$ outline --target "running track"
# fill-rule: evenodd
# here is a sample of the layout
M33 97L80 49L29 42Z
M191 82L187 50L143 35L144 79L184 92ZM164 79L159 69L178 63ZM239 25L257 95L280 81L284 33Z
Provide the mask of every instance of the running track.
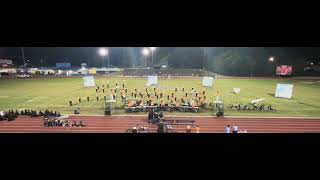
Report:
M87 126L82 128L78 127L44 127L42 123L42 118L19 117L13 121L0 121L0 133L124 133L126 129L139 125L146 124L148 118L144 117L114 117L92 116L69 116L68 120L82 120ZM259 118L255 119L237 118L216 118L194 117L184 118L178 117L180 118L166 118L171 119L196 120L195 124L200 126L200 133L224 133L224 129L227 124L233 125L235 123L238 125L240 130L246 129L250 133L320 133L320 119L267 119ZM177 126L174 126L173 132L185 132L186 126L184 125ZM156 126L152 124L149 128L149 132L156 132Z

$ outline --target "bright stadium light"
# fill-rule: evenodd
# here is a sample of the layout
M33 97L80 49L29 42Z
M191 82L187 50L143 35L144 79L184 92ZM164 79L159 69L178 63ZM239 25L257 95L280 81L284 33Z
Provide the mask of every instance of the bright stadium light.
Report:
M148 48L144 48L142 51L142 53L144 56L148 56L149 54L149 52Z
M109 53L107 48L100 48L99 51L99 55L102 56L103 60L104 63L104 57L107 56L108 66L108 75L109 73Z
M270 57L269 60L269 62L274 62L274 57Z
M107 55L108 55L108 49L104 48L100 48L99 51L100 56L104 56L103 57Z

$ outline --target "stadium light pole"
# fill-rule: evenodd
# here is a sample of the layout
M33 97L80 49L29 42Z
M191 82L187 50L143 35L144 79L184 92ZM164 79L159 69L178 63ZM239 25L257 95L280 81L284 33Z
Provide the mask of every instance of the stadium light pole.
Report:
M147 65L146 60L146 59L149 54L149 52L148 48L144 48L142 51L143 56L144 54L145 60L145 68L147 67L146 63Z
M21 47L22 55L24 65L22 66L25 67L26 66L24 53L24 49L25 48Z
M106 48L100 48L99 51L99 55L102 56L103 60L104 67L105 65L104 57L107 56L108 66L108 75L109 73L109 59L108 54L109 56L108 49Z
M154 62L153 57L154 51L158 48L154 47L150 47L151 52L152 56L152 67L154 67Z
M273 56L272 56L271 57L270 56L268 60L271 64L273 68L274 62L275 60Z

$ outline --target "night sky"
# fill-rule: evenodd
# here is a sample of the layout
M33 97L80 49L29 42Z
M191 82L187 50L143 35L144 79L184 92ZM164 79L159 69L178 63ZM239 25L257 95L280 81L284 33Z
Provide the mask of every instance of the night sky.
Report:
M25 47L24 50L26 59L30 59L34 64L39 64L41 60L45 61L46 65L53 65L57 62L70 62L74 66L79 66L82 62L86 63L90 66L98 66L102 65L101 58L98 53L98 47ZM132 48L125 48L113 47L109 48L110 56L110 64L117 66L121 66L122 63L128 58L132 58L134 59L142 57L141 52L141 48L136 47ZM306 58L320 59L320 48L310 47L285 47L279 48L273 47L269 47L270 51L278 52L281 51L288 54L293 58L299 57ZM0 58L5 58L14 59L14 64L22 64L21 52L21 48L17 47L2 47L0 50ZM164 53L170 53L170 48L159 48ZM126 51L127 57L123 57L123 51ZM162 49L168 49L166 52Z

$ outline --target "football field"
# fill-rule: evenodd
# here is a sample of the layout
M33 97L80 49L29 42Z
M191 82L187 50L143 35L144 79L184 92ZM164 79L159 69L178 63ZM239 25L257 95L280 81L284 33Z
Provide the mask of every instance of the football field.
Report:
M225 104L225 116L271 116L314 117L320 117L320 82L317 80L298 80L284 79L280 80L272 79L215 79L214 84L212 88L206 88L206 95L207 103L212 102L218 90ZM26 108L36 110L43 110L47 109L59 112L63 114L73 114L73 110L79 107L81 110L81 114L98 115L104 114L104 103L103 98L104 94L109 98L107 88L105 93L102 92L102 83L106 87L108 80L111 88L115 86L116 80L121 88L123 82L128 90L127 97L131 99L131 93L136 87L139 92L145 93L147 78L138 78L114 77L112 78L95 78L95 84L100 86L101 91L97 93L100 101L96 101L96 93L95 88L84 88L82 78L49 78L27 79L0 79L0 110L19 109ZM166 96L178 88L178 94L177 98L179 101L184 93L182 87L190 94L192 87L199 92L203 92L202 82L202 78L186 78L164 79L158 78L158 90L163 91ZM278 110L275 112L240 112L226 108L231 104L239 103L246 104L256 98L266 98L261 104L270 105ZM276 98L274 96L277 83L284 83L293 84L293 95L292 99ZM188 115L193 116L212 115L212 111L208 110L198 113L169 112L166 114ZM123 107L124 103L119 98L114 106L117 110L113 111L114 114L126 114ZM240 94L233 94L233 88L241 88ZM74 105L70 108L68 100L72 100ZM148 90L154 95L153 87ZM78 97L81 97L82 102L78 103ZM85 100L88 95L90 97L90 101ZM118 97L121 97L118 90ZM160 99L155 101L160 102Z

